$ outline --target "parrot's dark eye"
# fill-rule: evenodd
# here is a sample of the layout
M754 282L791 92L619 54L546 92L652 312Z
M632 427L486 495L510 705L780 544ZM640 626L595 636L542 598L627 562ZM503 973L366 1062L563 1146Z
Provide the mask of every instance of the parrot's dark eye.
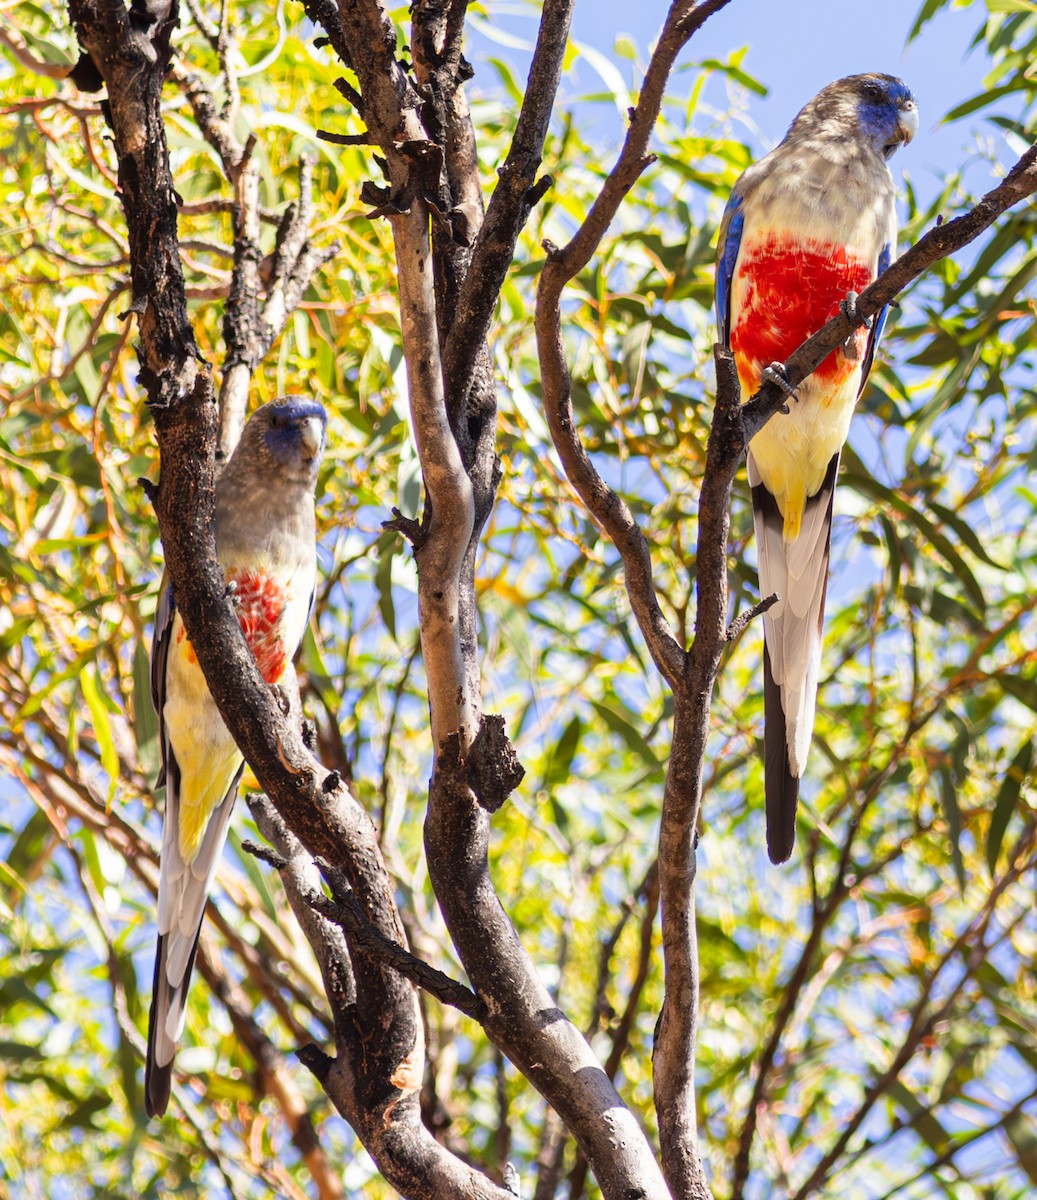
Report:
M270 414L270 424L272 428L277 428L283 423L279 414Z
M879 101L883 99L883 92L881 87L874 83L867 83L863 89L865 98L871 101Z

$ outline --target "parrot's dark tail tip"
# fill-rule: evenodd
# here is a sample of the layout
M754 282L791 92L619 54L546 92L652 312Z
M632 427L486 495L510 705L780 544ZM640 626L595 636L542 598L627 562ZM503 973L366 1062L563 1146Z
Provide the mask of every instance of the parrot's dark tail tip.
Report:
M171 1088L172 1062L163 1068L148 1061L145 1080L145 1110L149 1118L162 1117L165 1113L169 1103Z
M790 773L786 763L779 779L766 778L766 832L768 856L773 864L778 865L787 861L792 854L796 837L796 818L800 779Z
M796 816L800 780L785 769L781 781L766 780L766 826L767 848L770 861L777 866L790 858L795 844L796 832Z
M767 841L768 856L772 864L779 865L786 862L790 857L795 844L794 830L791 837L785 838L776 835L768 828Z
M796 825L800 778L792 773L788 758L785 717L781 702L780 687L775 681L771 667L769 650L765 640L764 655L765 742L764 761L764 779L767 850L771 862L777 865L789 860L795 843Z

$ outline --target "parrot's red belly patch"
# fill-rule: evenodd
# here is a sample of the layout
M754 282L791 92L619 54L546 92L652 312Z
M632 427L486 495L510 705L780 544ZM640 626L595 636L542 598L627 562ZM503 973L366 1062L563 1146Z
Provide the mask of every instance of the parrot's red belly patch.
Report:
M280 634L280 622L286 600L284 588L275 580L259 572L244 571L230 573L228 580L236 586L234 596L239 622L265 682L272 683L279 681L286 665L285 647Z
M874 279L873 267L838 245L809 250L790 244L788 237L772 234L744 246L738 269L739 280L745 287L744 297L731 329L731 346L744 384L758 390L760 369L772 362L782 362L839 311L839 305L849 291L862 292ZM832 352L814 372L814 376L829 386L839 386L858 365L839 349ZM867 330L857 330L858 360L863 356L867 339Z

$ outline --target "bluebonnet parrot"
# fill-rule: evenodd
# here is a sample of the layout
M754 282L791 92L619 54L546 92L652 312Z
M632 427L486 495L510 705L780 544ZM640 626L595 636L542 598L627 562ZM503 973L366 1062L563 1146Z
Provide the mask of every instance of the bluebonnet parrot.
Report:
M244 764L210 694L169 585L164 580L156 612L151 668L151 692L160 727L162 762L159 784L166 783L166 800L158 901L158 936L146 1067L145 1100L148 1116L162 1115L168 1105L174 1054L183 1029L186 999L205 906L219 861ZM215 535L217 556L233 595L241 627L264 679L271 685L282 681L304 636L316 583L315 487L326 438L326 413L320 402L288 396L262 406L252 415L215 485Z
M768 379L783 383L780 366L794 350L867 287L890 262L896 242L895 187L886 161L918 131L918 110L904 82L883 73L848 76L824 87L798 114L780 145L743 173L734 186L719 229L715 305L720 338L733 351L744 401ZM885 309L866 327L861 327L789 395L788 412L775 414L752 439L747 451L762 596L778 593L781 600L764 615L765 785L768 854L774 863L785 861L793 849L799 788L814 724L836 473L853 410L866 382L886 316Z

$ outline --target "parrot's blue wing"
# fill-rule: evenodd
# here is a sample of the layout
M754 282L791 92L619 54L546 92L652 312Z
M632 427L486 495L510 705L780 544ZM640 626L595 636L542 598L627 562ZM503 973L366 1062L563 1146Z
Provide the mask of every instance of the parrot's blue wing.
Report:
M745 215L742 211L742 195L733 193L724 211L719 231L715 289L716 317L719 340L725 345L729 345L730 333L730 289L741 241Z
M888 316L889 306L885 305L876 315L870 329L862 364L858 394L858 398L863 394L873 363L874 356L882 335ZM888 242L883 248L879 257L877 270L879 276L888 268L891 262L891 247Z
M166 694L166 670L176 606L172 588L168 575L164 574L156 607L151 658L151 697L160 728L161 766L156 786L161 787L166 782L167 770L167 750L163 716Z

